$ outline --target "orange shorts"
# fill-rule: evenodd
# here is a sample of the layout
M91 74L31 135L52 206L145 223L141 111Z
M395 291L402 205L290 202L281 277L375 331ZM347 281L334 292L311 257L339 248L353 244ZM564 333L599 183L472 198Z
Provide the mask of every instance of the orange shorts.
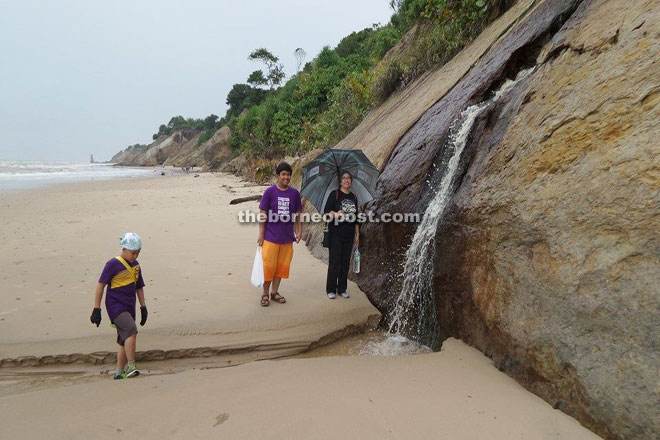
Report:
M274 243L264 240L262 248L262 255L264 270L264 281L272 281L275 277L280 278L288 278L289 276L290 265L293 255L293 243L281 244Z

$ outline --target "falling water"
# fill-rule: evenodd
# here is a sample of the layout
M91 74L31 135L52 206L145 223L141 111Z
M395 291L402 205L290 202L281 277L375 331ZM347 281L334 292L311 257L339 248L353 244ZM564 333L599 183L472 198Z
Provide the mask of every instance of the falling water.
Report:
M449 199L462 153L474 123L480 114L533 70L533 68L519 72L515 80L507 80L490 99L469 107L462 112L459 118L452 123L447 147L450 158L434 196L427 208L407 251L403 272L403 282L401 291L389 315L389 332L396 338L406 337L420 343L435 347L437 342L437 323L435 307L434 291L432 281L435 250L435 235Z

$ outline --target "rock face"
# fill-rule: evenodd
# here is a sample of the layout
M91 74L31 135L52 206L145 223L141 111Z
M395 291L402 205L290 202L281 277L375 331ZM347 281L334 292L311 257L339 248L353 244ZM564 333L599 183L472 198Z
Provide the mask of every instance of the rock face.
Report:
M372 208L375 212L424 212L451 152L447 139L451 125L467 106L483 100L504 81L523 69L535 66L533 72L477 118L464 152L452 194L435 235L433 290L441 338L456 336L484 351L498 366L534 392L605 438L660 438L660 333L657 329L660 315L660 66L660 2L649 0L629 3L610 0L558 1L548 0L541 3L491 49L400 139L384 168ZM369 224L362 229L362 272L356 281L386 315L399 288L398 269L414 231L409 225Z
M228 144L230 129L223 125L208 141L199 144L199 131L191 129L186 129L178 131L169 136L161 136L145 149L124 150L113 157L110 162L126 166L143 166L172 165L177 167L186 166L202 167L204 171L219 169L231 160L233 153Z
M225 126L220 129L207 141L198 146L198 136L195 137L170 156L168 164L180 166L192 166L201 167L205 170L210 169L218 169L232 158L232 151L228 145L228 140L230 135L230 131L229 127Z

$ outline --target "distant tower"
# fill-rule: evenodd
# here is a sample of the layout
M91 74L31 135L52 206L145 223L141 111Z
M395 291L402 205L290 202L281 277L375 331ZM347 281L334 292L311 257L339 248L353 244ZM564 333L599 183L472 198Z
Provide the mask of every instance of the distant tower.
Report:
M91 164L95 163L94 159L93 154L91 154L90 163L93 163Z

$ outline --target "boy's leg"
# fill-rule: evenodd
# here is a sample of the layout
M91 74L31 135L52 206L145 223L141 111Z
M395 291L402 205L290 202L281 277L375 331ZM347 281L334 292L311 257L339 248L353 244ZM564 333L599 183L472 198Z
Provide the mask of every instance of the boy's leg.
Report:
M126 377L130 378L139 375L140 373L135 364L135 360L136 342L137 334L133 334L125 340L125 348L127 360Z
M117 370L123 370L125 367L127 361L125 348L124 347L120 345L118 350L117 357Z
M125 311L114 319L114 324L116 325L118 334L118 344L123 347L118 354L118 366L120 362L127 362L127 366L125 370L125 377L132 377L140 374L135 365L135 359L137 328L134 318L129 312Z
M136 344L136 340L137 334L133 334L125 340L124 347L125 354L127 362L134 362L135 360Z

